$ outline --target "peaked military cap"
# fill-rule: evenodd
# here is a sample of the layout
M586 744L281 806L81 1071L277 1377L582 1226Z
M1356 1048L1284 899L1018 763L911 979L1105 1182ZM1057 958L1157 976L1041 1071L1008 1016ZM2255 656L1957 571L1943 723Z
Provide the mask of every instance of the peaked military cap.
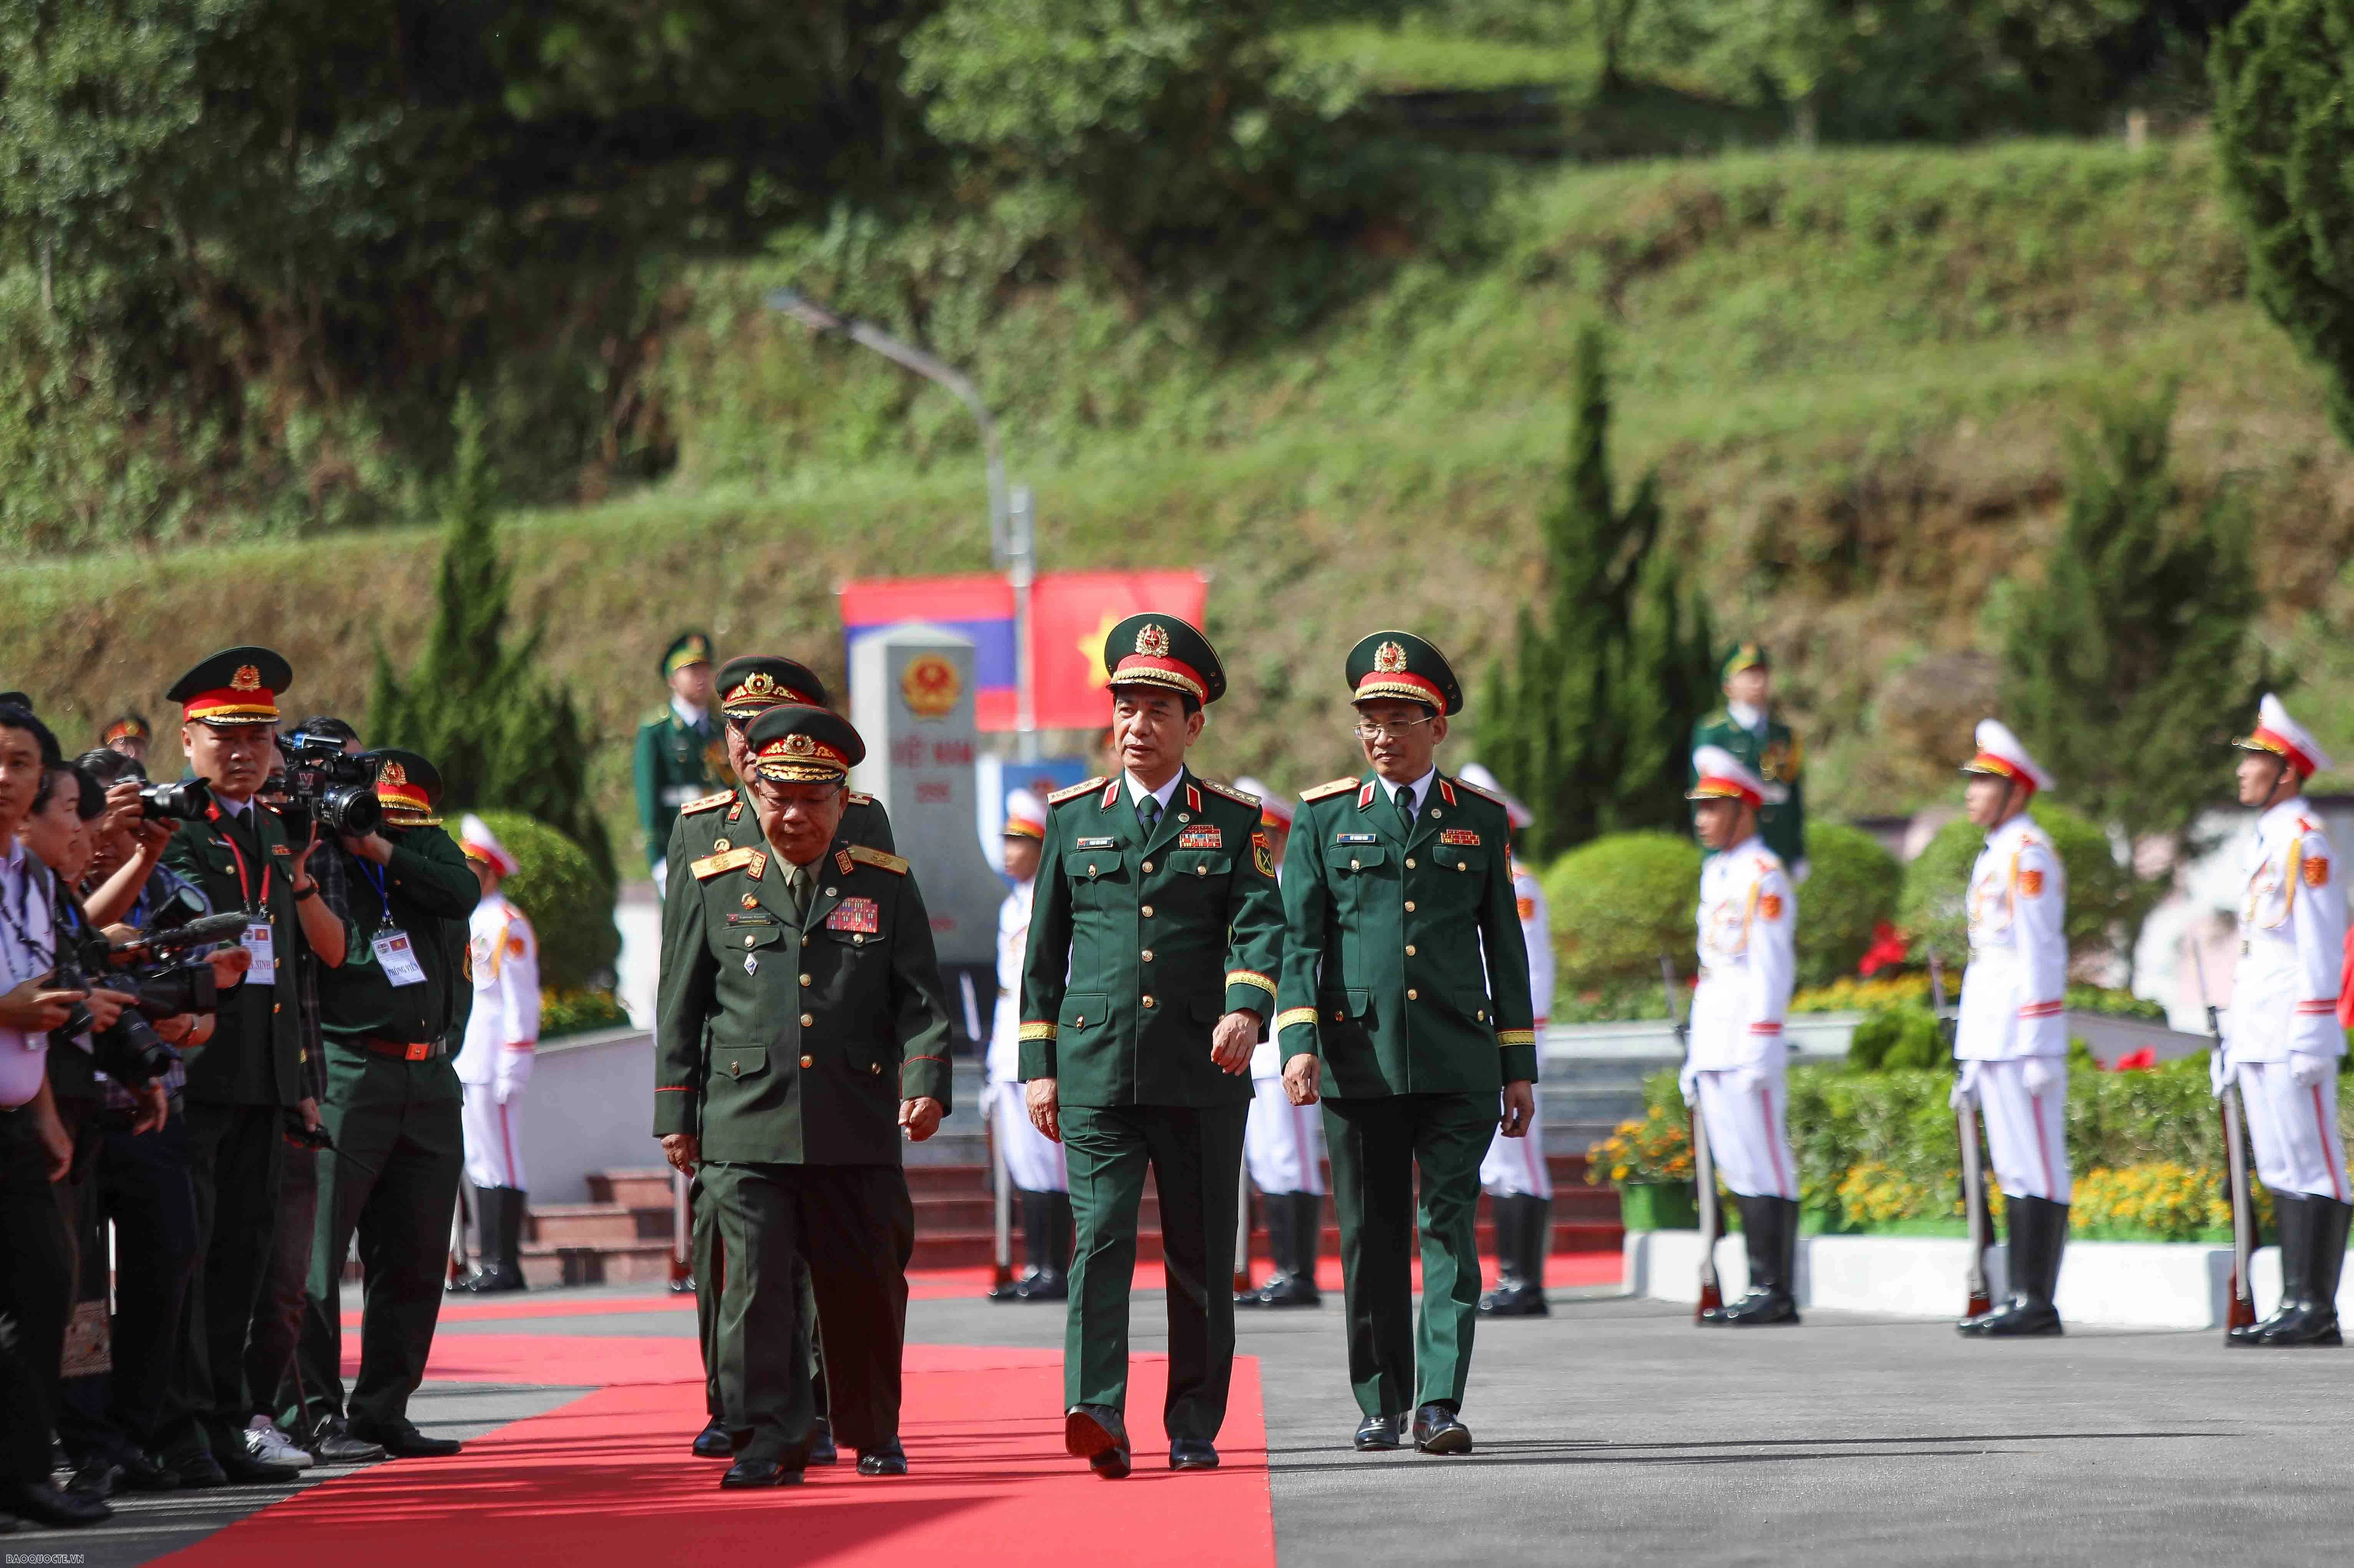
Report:
M1401 700L1421 704L1444 715L1455 714L1464 705L1459 683L1446 657L1429 641L1407 632L1384 630L1366 636L1351 650L1346 665L1347 677L1352 688L1352 701Z
M22 691L0 691L0 706L21 708L28 714L36 711L34 701L28 694Z
M1771 662L1768 653L1763 645L1754 641L1745 641L1739 644L1725 656L1720 667L1720 683L1729 682L1734 674L1748 669L1771 670Z
M2322 748L2311 732L2291 717L2278 695L2267 692L2261 699L2257 725L2250 735L2232 743L2240 749L2269 752L2285 758L2301 778L2308 778L2317 771L2325 771L2335 766L2332 758Z
M243 646L220 651L197 662L167 691L168 699L184 705L184 720L216 726L276 723L281 716L275 699L293 683L292 667L282 656L264 647Z
M134 714L128 714L118 717L110 724L103 732L101 743L101 747L111 747L117 740L133 740L144 742L152 739L152 729L143 716Z
M403 749L388 748L368 754L378 768L376 792L387 821L400 827L435 826L441 821L436 813L445 786L436 766L419 754Z
M718 705L726 717L741 724L766 708L781 704L831 707L827 689L818 676L806 666L795 661L770 655L742 655L719 667L716 679Z
M1177 691L1205 705L1224 696L1226 683L1221 660L1207 638L1197 629L1175 616L1148 611L1119 621L1107 637L1102 659L1111 686L1145 685Z
M708 632L690 630L678 635L666 648L661 662L661 672L665 678L681 669L695 664L711 662L713 655L712 642Z
M774 782L832 782L842 780L850 768L863 761L866 753L863 740L850 722L826 708L799 704L780 704L760 712L745 730L757 773Z

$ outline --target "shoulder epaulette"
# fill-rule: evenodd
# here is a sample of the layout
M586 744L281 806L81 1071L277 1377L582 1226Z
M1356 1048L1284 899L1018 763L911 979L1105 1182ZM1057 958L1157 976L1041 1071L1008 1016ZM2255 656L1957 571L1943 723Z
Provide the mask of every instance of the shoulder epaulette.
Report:
M904 858L861 844L853 844L847 847L847 853L853 861L869 864L904 876L909 871L909 862Z
M1218 782L1204 779L1198 781L1204 790L1248 807L1257 808L1263 804L1259 797Z
M1333 779L1301 792L1299 798L1302 802L1310 802L1356 789L1360 781L1357 778L1351 777Z
M1456 788L1479 797L1500 807L1505 803L1494 793L1456 776L1451 780Z
M1730 722L1729 709L1719 709L1712 712L1701 721L1702 727L1717 726Z
M1049 795L1047 802L1050 806L1088 794L1101 788L1108 780L1108 776L1097 776Z
M864 806L875 804L875 797L870 794L854 791L846 791L846 800L850 804Z
M673 716L673 710L664 706L649 710L640 721L640 728L652 727L662 725Z
M716 809L732 801L735 798L734 790L726 790L699 798L680 807L680 815L686 815Z

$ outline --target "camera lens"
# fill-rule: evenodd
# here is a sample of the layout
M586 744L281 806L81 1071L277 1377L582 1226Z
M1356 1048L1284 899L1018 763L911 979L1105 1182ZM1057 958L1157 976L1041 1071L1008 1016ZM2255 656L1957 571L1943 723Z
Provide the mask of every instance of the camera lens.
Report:
M323 826L334 832L355 836L364 836L376 831L383 822L380 803L371 786L340 785L323 792L317 810Z
M200 778L160 784L150 784L142 788L139 796L143 815L149 819L192 821L202 819L210 802L209 789Z

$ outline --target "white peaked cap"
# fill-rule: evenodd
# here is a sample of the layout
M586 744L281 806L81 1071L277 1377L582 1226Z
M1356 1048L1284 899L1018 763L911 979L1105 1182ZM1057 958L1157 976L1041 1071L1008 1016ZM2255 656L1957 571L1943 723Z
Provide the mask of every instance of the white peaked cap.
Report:
M1977 754L1963 771L2006 777L2027 784L2032 790L2048 791L2053 786L2053 780L2008 726L1995 718L1981 719L1975 730Z
M1008 791L1003 829L1004 836L1018 836L1044 840L1047 813L1044 804L1034 791L1025 788L1017 788Z
M1687 800L1740 799L1754 806L1782 803L1788 795L1783 785L1766 783L1728 750L1712 745L1697 747L1691 759L1697 780L1687 795Z
M2267 693L2260 701L2258 726L2252 735L2238 744L2241 748L2270 751L2284 757L2305 777L2332 768L2334 760L2321 748L2309 731L2291 718L2284 704L2275 694Z
M469 812L461 821L460 847L466 857L487 865L503 877L514 875L520 864L479 816Z
M1479 763L1474 761L1461 768L1458 775L1466 781L1498 797L1505 804L1510 826L1516 830L1529 827L1533 821L1532 814L1522 802L1501 786L1491 771Z
M1295 811L1289 801L1253 777L1242 776L1234 780L1234 789L1257 797L1261 803L1261 827L1277 827L1288 831L1295 819Z

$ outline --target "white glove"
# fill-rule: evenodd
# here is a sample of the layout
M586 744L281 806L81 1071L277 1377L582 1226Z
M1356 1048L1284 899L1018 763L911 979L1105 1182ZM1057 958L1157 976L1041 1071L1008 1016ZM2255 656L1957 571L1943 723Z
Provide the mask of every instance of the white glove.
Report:
M1728 1086L1736 1094L1744 1097L1755 1095L1767 1087L1767 1075L1761 1069L1753 1066L1741 1068L1728 1075Z
M2325 1082L2334 1063L2331 1058L2300 1052L2292 1052L2287 1058L2289 1075L2292 1084L2300 1088L2311 1087Z
M2048 1056L2027 1057L2021 1076L2031 1097L2040 1097L2065 1086L2066 1076L2064 1059Z
M1957 1111L1976 1097L1978 1081L1979 1063L1975 1059L1964 1061L1949 1095L1949 1107Z
M1805 885L1810 874L1810 862L1802 858L1789 868L1789 878L1794 886Z
M2220 1101L2235 1076L2235 1071L2227 1065L2226 1052L2220 1049L2210 1051L2211 1088L2213 1097Z
M1688 1060L1679 1074L1679 1086L1684 1102L1689 1106L1697 1104L1700 1069Z

